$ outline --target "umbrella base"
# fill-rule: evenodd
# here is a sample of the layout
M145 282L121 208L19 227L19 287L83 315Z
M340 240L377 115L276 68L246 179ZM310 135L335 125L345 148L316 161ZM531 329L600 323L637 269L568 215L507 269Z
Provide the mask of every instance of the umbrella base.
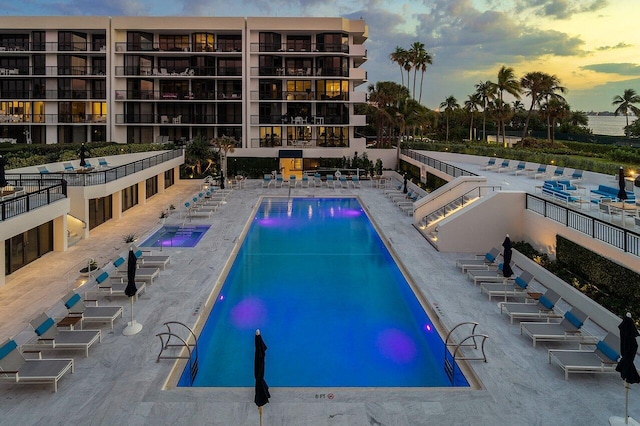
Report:
M142 324L138 323L138 322L134 320L129 322L128 323L128 324L124 329L122 333L124 336L134 335L140 332L143 328Z
M609 425L612 426L623 426L625 425L640 426L639 422L630 417L628 419L628 423L625 423L625 418L623 417L613 416L609 418Z

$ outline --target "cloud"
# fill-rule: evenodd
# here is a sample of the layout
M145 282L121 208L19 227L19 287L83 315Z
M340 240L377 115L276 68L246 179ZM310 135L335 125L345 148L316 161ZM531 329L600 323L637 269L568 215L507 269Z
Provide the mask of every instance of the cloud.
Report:
M603 9L608 6L608 0L582 0L578 2L570 0L515 0L515 8L516 12L530 12L537 16L559 19L568 19L577 14L597 11Z
M631 76L635 77L640 75L640 65L632 63L604 63L600 64L593 64L580 67L580 69L610 74L616 74L624 76Z
M597 48L596 50L599 51L604 51L620 49L630 47L634 47L632 46L634 45L623 42L621 42L613 46L602 46Z

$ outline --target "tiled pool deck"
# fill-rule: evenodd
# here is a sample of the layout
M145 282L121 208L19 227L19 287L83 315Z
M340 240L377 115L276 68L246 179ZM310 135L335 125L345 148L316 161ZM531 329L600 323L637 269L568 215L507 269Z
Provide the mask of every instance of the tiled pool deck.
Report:
M432 305L436 305L446 328L463 321L479 321L479 332L490 335L487 345L488 363L472 362L472 367L485 388L480 390L458 389L412 389L271 388L271 402L264 407L264 425L529 425L533 424L568 425L605 425L610 416L624 413L624 389L618 374L574 375L566 382L561 368L547 363L547 348L571 345L540 345L533 349L530 338L519 335L518 325L510 325L508 318L458 271L454 261L461 254L436 252L412 226L412 221L378 191L363 182L362 189L293 188L292 195L359 195L417 285ZM114 331L102 326L103 342L91 349L88 359L78 352L69 352L76 360L75 373L60 380L58 393L53 393L50 385L34 386L0 385L0 424L53 424L146 425L169 424L259 425L258 411L253 401L253 388L213 389L162 389L174 362L168 361L155 362L161 344L155 334L164 331L162 323L173 320L193 325L260 195L269 194L286 195L287 189L261 188L261 181L249 181L246 188L232 192L227 204L207 219L197 219L191 223L212 225L196 248L167 249L173 260L135 306L135 318L145 326L139 334L127 337L121 334L130 313L127 299L104 300L104 304L124 305L125 318L117 321ZM86 257L95 257L101 265L127 249L120 236L132 232L144 236L160 225L159 212L170 203L179 204L199 189L199 182L182 182L149 200L146 205L126 212L121 220L109 222L92 231L92 236L62 253L51 253L8 277L6 286L0 287L0 338L23 334L31 317L55 304L75 283L77 267ZM633 386L630 393L630 415L640 419L640 387ZM533 188L533 179L508 176L510 189ZM455 164L474 172L480 167L459 162ZM497 174L490 179L508 179Z

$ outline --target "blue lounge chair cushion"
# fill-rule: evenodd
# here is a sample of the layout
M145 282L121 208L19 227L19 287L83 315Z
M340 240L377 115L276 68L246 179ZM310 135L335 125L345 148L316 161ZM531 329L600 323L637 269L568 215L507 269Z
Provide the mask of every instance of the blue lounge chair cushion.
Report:
M50 317L46 320L35 329L36 335L41 336L55 324L54 320Z
M527 288L528 284L527 282L523 280L521 276L517 276L519 277L516 277L515 282L517 285L524 289Z
M77 302L81 300L81 296L79 294L75 293L70 299L65 302L65 307L68 309L72 308Z
M495 257L492 253L488 252L487 252L485 256L488 261L493 262L495 261Z
M13 340L11 340L1 347L0 348L0 360L1 360L15 349L17 348L17 343Z
M598 349L611 360L617 362L620 357L620 354L613 348L603 341L598 341L596 345L597 349Z
M578 329L582 327L583 324L571 311L567 311L564 316L568 321Z
M126 260L122 257L118 257L113 263L114 266L117 267L121 266L125 261Z
M554 305L545 295L541 295L538 300L539 303L547 309L553 309Z
M99 284L100 284L106 280L109 276L107 272L105 271L104 271L96 278L96 282Z
M143 254L142 250L137 250L134 254L137 259L139 259Z

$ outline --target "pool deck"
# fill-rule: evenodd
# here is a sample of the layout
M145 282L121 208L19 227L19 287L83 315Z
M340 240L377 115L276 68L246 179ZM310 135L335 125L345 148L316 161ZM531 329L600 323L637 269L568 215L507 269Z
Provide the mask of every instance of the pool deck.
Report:
M420 290L432 305L437 305L440 319L446 328L463 321L479 321L478 332L490 335L486 346L488 362L473 361L471 365L484 388L477 390L466 389L310 388L271 388L271 399L263 411L263 425L461 425L606 424L610 416L624 414L624 387L618 374L575 374L567 382L560 367L547 364L547 348L575 348L574 344L540 344L534 349L530 338L520 335L518 325L509 325L509 319L456 268L455 261L461 254L437 252L412 225L412 218L406 216L378 190L363 181L361 189L296 188L291 191L294 196L358 195ZM75 373L61 379L55 394L51 385L0 385L0 424L38 424L147 425L170 424L259 425L259 415L253 400L254 388L207 389L201 388L162 389L174 363L168 360L155 363L161 341L154 335L165 330L162 323L177 320L193 326L260 196L287 194L287 188L262 188L262 181L256 180L229 195L228 202L208 219L195 219L190 223L212 225L195 248L164 249L173 259L135 305L135 318L145 327L135 336L121 335L131 311L127 298L104 299L100 305L123 305L125 318L116 320L114 331L103 325L102 342L91 348L87 358L80 352L64 352L62 356L75 357ZM171 202L177 206L199 189L199 182L180 181L168 190L149 199L144 207L138 206L126 212L120 220L105 223L91 232L91 238L80 242L65 252L53 252L7 277L7 284L0 288L0 340L13 335L19 342L27 336L28 322L40 312L51 309L67 291L76 285L77 267L87 257L95 257L102 266L128 249L120 237L133 231L143 239L160 226L159 212ZM540 180L488 172L484 174L494 180L509 180L510 189L532 189ZM630 415L640 420L640 387L632 386L629 396ZM479 166L458 162L458 166L478 173ZM269 383L269 354L267 350L266 379ZM182 223L172 216L165 223Z

